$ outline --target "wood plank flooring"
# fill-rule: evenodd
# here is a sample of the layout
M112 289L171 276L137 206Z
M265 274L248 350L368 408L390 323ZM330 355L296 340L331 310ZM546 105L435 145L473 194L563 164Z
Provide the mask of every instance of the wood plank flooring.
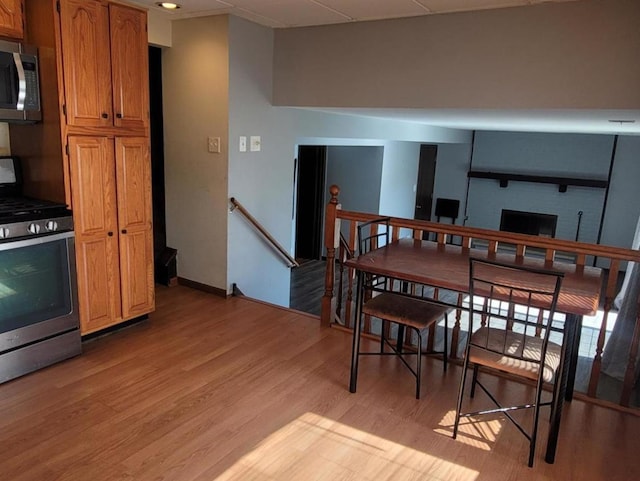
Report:
M438 360L425 359L423 399L414 400L413 379L395 359L366 358L362 361L357 394L347 390L351 336L334 329L320 327L317 319L241 298L223 299L181 286L157 288L157 311L145 322L86 343L81 356L0 385L0 479L15 481L134 481L295 480L464 480L475 481L518 480L640 480L640 463L636 462L640 418L575 401L566 406L556 464L548 465L543 460L547 429L543 418L535 467L527 468L526 440L509 424L500 418L464 425L457 441L449 437L460 371L455 365L444 375ZM498 390L516 397L503 379Z

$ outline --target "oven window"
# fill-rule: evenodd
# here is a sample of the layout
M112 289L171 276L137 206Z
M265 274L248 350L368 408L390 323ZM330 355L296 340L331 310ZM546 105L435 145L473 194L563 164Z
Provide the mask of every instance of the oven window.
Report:
M63 239L47 243L0 251L0 332L5 332L68 314L72 309L67 242Z

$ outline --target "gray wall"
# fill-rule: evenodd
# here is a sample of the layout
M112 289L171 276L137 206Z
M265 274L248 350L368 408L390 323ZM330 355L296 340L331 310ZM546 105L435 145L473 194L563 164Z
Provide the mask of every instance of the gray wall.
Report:
M640 137L621 136L618 141L612 174L610 191L607 203L603 233L601 241L602 244L631 248L637 222L640 215L640 195L638 191L640 187Z
M635 109L640 107L640 63L637 56L640 50L640 3L636 0L583 0L575 2L545 3L531 6L336 25L275 30L274 104L294 106L480 108L500 109L535 108Z
M327 152L327 165L326 186L334 185L343 186L340 196L340 202L344 210L372 213L378 213L379 209L383 159L383 147L352 146L329 146Z
M607 179L612 152L613 136L596 135L542 134L502 132L477 132L475 139L473 157L473 170L542 175L551 175L592 178L603 180ZM575 239L578 223L578 212L583 211L580 226L579 241L596 243L604 203L605 189L569 186L567 192L559 192L558 185L510 181L507 188L501 188L496 180L471 178L469 185L468 214L467 225L495 229L499 229L502 209L507 209L557 215L556 238L571 240Z
M288 252L292 252L290 231L293 196L293 164L294 160L292 114L291 110L272 107L270 101L272 84L273 30L236 17L229 17L229 163L228 180L230 197L236 197ZM246 295L280 305L288 306L290 277L287 265L237 211L228 219L228 290L235 282ZM240 135L248 137L259 134L262 143L260 152L239 152Z
M559 238L574 239L577 226L577 212L583 210L580 240L587 242L596 242L604 203L605 190L596 188L569 187L566 193L559 193L557 185L511 182L507 188L500 188L497 181L482 179L467 179L470 162L471 144L439 144L434 197L459 198L463 209L468 184L469 190L467 225L493 229L499 228L501 209L506 208L559 215L557 234ZM529 174L586 177L607 180L615 137L603 135L549 134L502 132L476 132L473 169ZM620 136L617 144L600 244L630 248L640 210L637 188L640 177L640 137Z
M438 148L436 166L436 176L434 186L434 202L432 208L432 218L435 219L435 199L439 198L456 199L460 201L460 205L459 218L455 220L457 225L464 225L464 207L467 190L467 173L469 169L469 165L471 152L471 143L464 144L439 144ZM450 219L444 219L443 222L450 222Z

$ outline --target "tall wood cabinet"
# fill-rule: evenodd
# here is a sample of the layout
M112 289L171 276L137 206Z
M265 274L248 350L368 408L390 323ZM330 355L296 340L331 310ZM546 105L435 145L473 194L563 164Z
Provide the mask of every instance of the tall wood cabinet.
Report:
M75 217L77 271L80 277L79 290L81 317L85 331L91 332L112 324L114 319L127 319L145 314L152 308L154 300L153 255L151 224L151 184L148 139L141 137L117 137L69 136L69 150L71 181L75 205L81 207L74 210Z
M0 36L4 37L8 37L16 39L22 39L24 34L24 19L23 21L24 0L0 0Z
M148 78L148 47L145 10L103 0L28 0L26 15L28 41L38 45L45 58L40 65L43 105L54 98L59 111L53 116L43 108L43 122L37 126L43 133L35 138L46 162L60 162L66 200L73 209L76 240L76 252L81 328L84 335L151 312L154 308L154 292ZM11 143L27 150L24 127L11 132ZM51 135L51 131L58 131L58 137Z

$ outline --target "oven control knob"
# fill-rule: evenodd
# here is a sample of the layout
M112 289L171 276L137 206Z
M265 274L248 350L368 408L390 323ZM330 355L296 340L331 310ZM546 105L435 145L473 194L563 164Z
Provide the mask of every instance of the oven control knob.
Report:
M57 231L58 229L58 223L55 221L49 220L51 221L47 221L45 225L45 229L48 231Z
M37 234L40 232L41 228L39 224L33 223L29 225L27 230L32 234Z
M7 228L0 228L0 239L4 239L9 237L9 229Z

